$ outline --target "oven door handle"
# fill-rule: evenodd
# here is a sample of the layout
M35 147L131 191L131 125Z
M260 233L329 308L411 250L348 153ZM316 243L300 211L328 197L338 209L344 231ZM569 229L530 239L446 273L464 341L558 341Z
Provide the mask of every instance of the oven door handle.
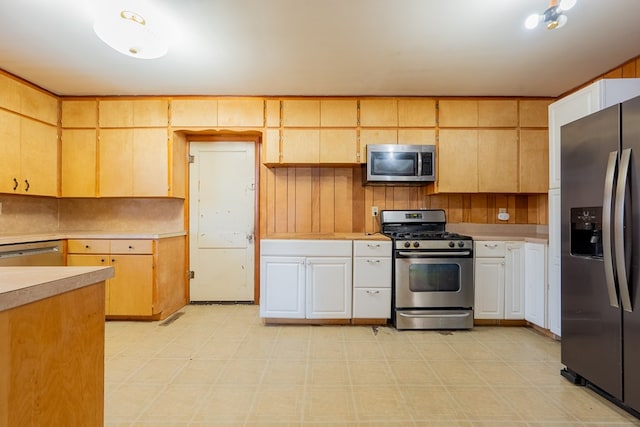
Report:
M422 258L445 257L450 257L471 256L471 251L467 250L465 251L453 251L431 252L422 252L400 251L396 254L401 257L410 258Z
M408 314L400 312L399 311L398 315L403 317L416 318L456 318L467 317L471 314L469 313L444 314L443 313L433 314Z

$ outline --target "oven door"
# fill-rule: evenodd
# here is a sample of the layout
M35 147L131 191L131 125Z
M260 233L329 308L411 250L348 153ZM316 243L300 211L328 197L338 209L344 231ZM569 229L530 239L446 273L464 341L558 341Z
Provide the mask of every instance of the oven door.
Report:
M418 251L400 251L396 252L395 269L395 307L404 309L467 308L472 308L474 297L473 258L469 250L459 251L444 252L437 254Z

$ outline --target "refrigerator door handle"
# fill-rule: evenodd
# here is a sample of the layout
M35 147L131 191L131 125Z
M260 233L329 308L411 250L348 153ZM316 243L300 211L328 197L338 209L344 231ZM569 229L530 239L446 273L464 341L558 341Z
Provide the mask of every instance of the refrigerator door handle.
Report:
M610 152L608 160L605 181L603 198L602 221L602 232L603 256L605 275L605 281L607 288L609 298L610 306L615 307L619 307L615 281L615 277L612 247L612 234L611 236L612 216L613 193L618 162L618 152Z
M628 282L629 274L626 263L625 238L625 197L629 178L628 174L631 154L631 149L627 148L622 151L618 177L616 185L614 221L614 241L615 245L614 249L616 256L616 268L621 302L622 306L625 311L632 312L631 302Z

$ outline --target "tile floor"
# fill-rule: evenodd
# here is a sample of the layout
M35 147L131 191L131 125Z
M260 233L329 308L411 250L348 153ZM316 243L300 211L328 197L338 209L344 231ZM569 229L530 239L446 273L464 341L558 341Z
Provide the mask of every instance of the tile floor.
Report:
M108 322L106 326L105 405L105 423L106 427L179 426L267 426L334 427L343 426L486 427L490 426L515 427L605 427L640 426L640 421L585 388L573 386L559 375L560 344L528 328L512 327L477 327L473 330L444 333L436 331L397 331L389 327L353 326L263 326L256 306L232 305L196 305L186 307L168 322Z

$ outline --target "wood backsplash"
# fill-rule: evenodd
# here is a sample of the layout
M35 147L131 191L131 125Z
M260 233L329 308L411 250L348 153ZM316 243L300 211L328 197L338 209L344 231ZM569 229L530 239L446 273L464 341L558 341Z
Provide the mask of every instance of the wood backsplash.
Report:
M525 195L495 194L447 194L427 195L426 187L362 186L360 167L349 167L269 168L261 166L261 194L260 209L262 236L274 233L323 233L346 232L379 232L379 223L371 215L371 206L377 206L379 210L433 208L445 209L448 223L466 222L484 224L506 223L511 224L547 224L547 194ZM510 215L509 221L497 221L497 215L500 208L505 208Z

